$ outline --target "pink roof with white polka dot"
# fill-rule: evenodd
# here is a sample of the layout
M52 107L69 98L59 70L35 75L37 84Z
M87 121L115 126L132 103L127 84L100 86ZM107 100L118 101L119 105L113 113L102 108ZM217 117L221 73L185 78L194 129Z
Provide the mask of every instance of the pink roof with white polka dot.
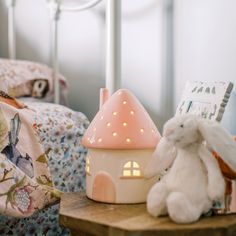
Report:
M84 136L82 141L83 145L89 148L116 149L151 149L155 148L159 141L161 137L155 125L148 114L144 108L134 95L130 91L126 89L120 89L109 98L105 102L101 107L99 111L91 123Z

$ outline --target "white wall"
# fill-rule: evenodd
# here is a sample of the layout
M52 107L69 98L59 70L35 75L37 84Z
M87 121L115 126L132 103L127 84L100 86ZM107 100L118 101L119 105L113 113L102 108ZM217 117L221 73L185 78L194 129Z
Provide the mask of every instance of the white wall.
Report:
M122 86L131 90L139 99L147 109L154 121L161 127L165 119L166 113L163 109L163 104L164 96L169 97L163 93L162 72L162 0L122 0L122 6L123 15L122 28ZM98 102L99 88L104 86L105 82L105 0L103 2L90 11L75 13L63 13L60 22L59 45L60 68L62 72L69 79L70 87L70 91L69 98L71 107L75 109L83 112L91 119L95 114L98 108L99 100ZM45 6L45 0L17 0L16 12L17 32L17 58L50 63L49 42L50 22L47 10ZM0 3L0 31L1 35L0 48L0 56L7 56L7 46L6 11L2 0Z
M168 95L162 92L166 83L162 80L163 76L163 51L162 47L163 43L163 28L162 1L158 0L123 0L122 4L123 4L122 10L123 14L122 35L122 86L129 89L134 92L136 96L140 99L160 129L166 119L166 114L163 100L168 99Z
M163 5L173 0L122 0L122 86L131 90L147 109L156 124L161 128L164 122L173 114L187 80L227 80L236 82L236 16L235 12L236 6L236 0L174 0L175 11L174 20L174 74L173 89L170 85L172 80L166 81L172 77L171 66L165 67L166 53L165 47L168 41L165 37ZM104 86L105 82L105 1L89 11L77 13L63 13L60 21L59 44L60 67L63 74L68 77L70 85L70 91L69 98L72 109L83 111L91 120L98 108L99 88ZM49 42L50 23L48 11L45 6L46 0L17 0L16 14L17 30L17 58L32 60L50 63ZM7 17L4 1L0 1L0 56L7 57ZM236 97L234 93L229 103L223 124L236 135L236 113L234 108L236 104Z
M175 86L175 105L178 103L185 83L188 80L219 81L231 81L235 83L235 90L236 88L236 13L235 15L236 4L236 0L175 0ZM231 98L224 117L223 124L234 134L236 134L236 97L234 92Z

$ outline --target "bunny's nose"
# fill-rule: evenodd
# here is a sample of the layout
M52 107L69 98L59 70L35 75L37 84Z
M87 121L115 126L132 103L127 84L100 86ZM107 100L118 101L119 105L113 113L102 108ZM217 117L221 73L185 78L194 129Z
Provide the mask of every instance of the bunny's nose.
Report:
M166 129L163 134L163 136L167 137L167 136L171 135L174 131L174 129Z

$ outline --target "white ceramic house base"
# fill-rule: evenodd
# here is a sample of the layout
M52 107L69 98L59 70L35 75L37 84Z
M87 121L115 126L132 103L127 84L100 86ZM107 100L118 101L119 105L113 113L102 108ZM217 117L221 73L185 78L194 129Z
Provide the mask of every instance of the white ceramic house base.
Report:
M89 198L97 201L111 203L141 203L146 202L146 197L149 190L156 180L157 179L146 179L143 177L143 173L146 166L151 159L154 149L132 150L121 150L89 149L86 161L86 193Z

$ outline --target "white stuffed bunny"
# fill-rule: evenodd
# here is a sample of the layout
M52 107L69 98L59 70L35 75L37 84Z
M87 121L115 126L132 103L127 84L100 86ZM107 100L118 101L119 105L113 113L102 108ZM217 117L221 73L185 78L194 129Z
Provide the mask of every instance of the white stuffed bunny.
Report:
M168 121L164 126L163 137L157 147L153 159L146 169L145 177L151 177L162 173L169 168L167 172L160 181L155 184L151 189L147 197L147 210L152 216L169 215L172 220L178 223L190 223L198 220L200 216L210 210L214 201L218 201L223 202L225 193L225 182L219 167L217 160L213 157L209 148L215 150L229 166L232 170L236 170L236 144L231 137L218 123L206 120L197 116L186 114L188 115L177 116ZM206 141L208 147L202 142Z

